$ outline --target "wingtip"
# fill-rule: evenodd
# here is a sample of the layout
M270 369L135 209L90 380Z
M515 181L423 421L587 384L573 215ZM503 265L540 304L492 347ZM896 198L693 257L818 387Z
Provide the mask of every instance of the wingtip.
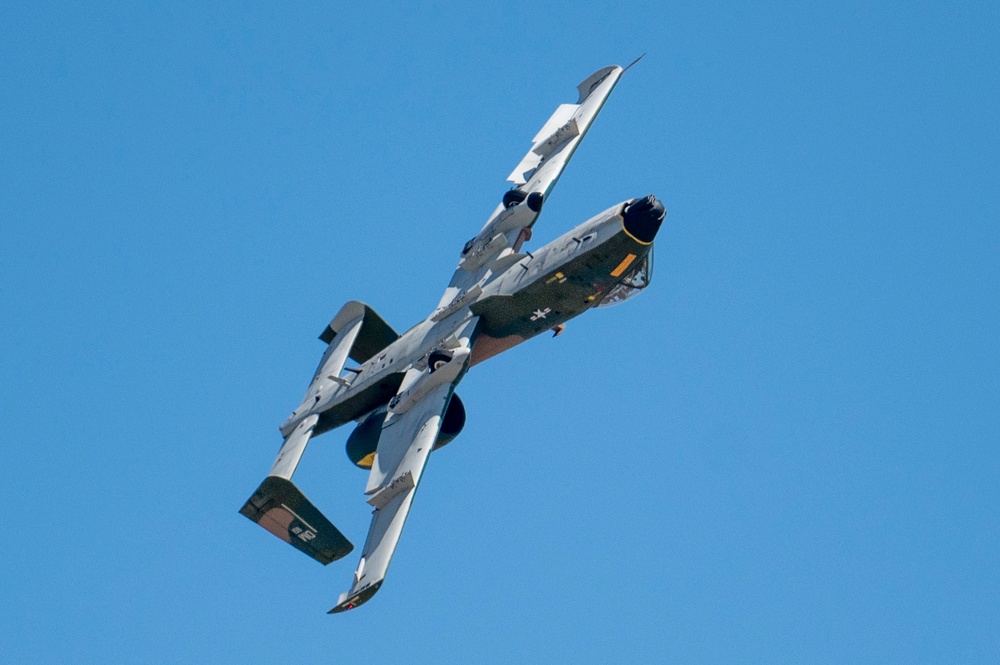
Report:
M378 591L382 584L382 580L358 592L354 592L350 591L342 593L338 599L338 604L327 613L332 614L341 613L355 608L365 603Z

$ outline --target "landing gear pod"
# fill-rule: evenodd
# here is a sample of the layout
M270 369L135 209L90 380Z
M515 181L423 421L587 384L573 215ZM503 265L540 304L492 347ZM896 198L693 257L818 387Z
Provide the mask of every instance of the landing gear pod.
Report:
M452 354L439 350L434 350L428 357L428 366L431 372L433 372L439 369L450 361L452 360Z
M540 213L544 200L542 194L538 192L534 192L527 194L519 189L515 188L507 191L503 195L502 202L505 209L511 208L525 201L527 206L532 212Z
M502 201L504 208L510 208L521 203L526 199L527 195L526 193L518 189L512 189L505 192L503 196Z

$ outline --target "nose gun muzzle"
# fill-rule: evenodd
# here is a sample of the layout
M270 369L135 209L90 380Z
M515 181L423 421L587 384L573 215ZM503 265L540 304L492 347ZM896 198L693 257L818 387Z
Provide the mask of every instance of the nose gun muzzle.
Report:
M650 244L655 237L665 217L666 212L663 204L652 194L643 198L635 200L625 208L623 225L626 232L634 239L643 244Z

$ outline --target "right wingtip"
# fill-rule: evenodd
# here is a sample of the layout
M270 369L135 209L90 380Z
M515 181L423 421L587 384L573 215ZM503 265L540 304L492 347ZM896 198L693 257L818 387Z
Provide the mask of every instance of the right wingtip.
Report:
M380 581L367 587L359 592L350 591L342 593L339 597L337 605L327 613L332 614L341 613L355 608L365 603L378 591L384 581Z

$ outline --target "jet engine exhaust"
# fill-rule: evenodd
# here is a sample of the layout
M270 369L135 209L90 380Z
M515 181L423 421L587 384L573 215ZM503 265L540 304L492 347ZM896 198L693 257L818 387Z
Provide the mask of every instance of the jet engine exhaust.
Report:
M635 200L624 209L624 227L628 234L638 241L644 244L652 243L665 217L666 212L664 205L653 195L651 194L643 198Z

